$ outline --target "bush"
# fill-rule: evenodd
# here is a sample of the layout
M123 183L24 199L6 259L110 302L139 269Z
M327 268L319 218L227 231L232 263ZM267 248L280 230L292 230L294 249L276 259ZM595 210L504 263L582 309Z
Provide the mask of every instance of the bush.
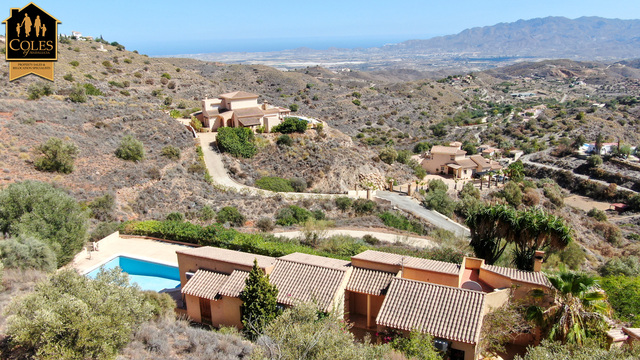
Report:
M540 199L539 195L537 191L531 188L527 188L523 195L523 197L522 202L527 206L535 206L539 204L540 200Z
M417 142L413 149L413 152L417 154L421 154L427 152L431 148L431 144L427 142L419 142L418 144Z
M272 220L269 218L263 217L257 221L256 226L260 231L264 232L268 232L272 231L275 227Z
M161 151L161 155L173 160L179 160L181 155L181 151L179 148L169 145L164 147L163 147Z
M124 160L137 161L144 159L145 152L144 151L144 147L142 143L131 135L126 135L121 141L120 145L116 151L115 154L117 157Z
M351 198L347 197L338 197L335 199L335 203L338 208L339 209L343 212L346 212L352 205L353 201Z
M293 144L293 140L292 139L289 135L285 134L278 136L277 142L276 140L277 145L291 146Z
M385 225L398 229L403 230L410 231L422 235L425 233L424 228L419 222L415 221L411 221L405 216L398 212L393 213L386 211L378 215Z
M113 66L110 61L106 60L102 62L102 65L107 68L111 68Z
M169 221L183 222L185 218L183 214L179 212L172 212L168 214L167 213L166 220Z
M587 216L591 217L598 221L607 221L607 217L605 211L597 209L598 208L593 208L587 212Z
M592 155L587 158L587 163L591 169L596 168L602 165L603 164L603 160L600 155L599 155L595 154L597 155Z
M307 221L308 219L313 218L313 214L308 210L299 207L294 205L289 206L281 209L276 213L276 224L283 226L289 226L297 224L301 224Z
M640 259L636 256L626 256L628 257L617 258L613 258L609 260L598 270L601 276L619 276L621 275L629 277L633 277L640 276Z
M392 147L385 147L384 150L383 148L379 154L379 159L385 163L390 165L394 163L396 159L398 154L397 153Z
M209 221L215 218L216 214L214 210L211 207L207 206L203 206L200 210L198 214L198 218L202 221Z
M34 237L48 244L56 254L58 265L64 265L68 262L82 249L87 237L87 215L73 198L61 190L55 188L49 184L31 181L11 184L0 192L0 233L7 233L13 236L24 235Z
M518 207L522 203L523 195L519 185L513 181L509 181L505 186L500 192L500 196L506 200L511 206Z
M403 353L407 359L436 360L441 360L442 358L440 354L433 345L433 337L428 334L422 333L418 331L411 331L408 337L404 337L400 336L395 338L391 343L391 345L394 349Z
M73 66L74 67L75 67L79 66L79 62L75 60L72 61L68 63Z
M165 79L169 80L171 79L171 75L165 72L165 74L164 72L161 76L161 78L167 78Z
M74 168L74 161L78 153L78 148L73 142L66 142L58 138L53 137L48 139L46 143L40 145L35 149L39 154L34 163L36 169L41 171L58 172L67 174L72 172Z
M396 161L403 164L407 164L408 162L411 158L412 153L410 151L406 150L401 150L397 152L397 154Z
M53 94L53 89L51 85L52 84L39 82L29 85L28 90L28 98L31 100L35 100L39 99L43 96L48 96Z
M304 120L294 117L286 117L283 122L279 124L272 128L272 132L276 132L284 134L299 133L304 133L307 129L308 123Z
M106 193L106 194L93 200L88 206L91 211L91 215L96 219L103 221L108 221L113 218L113 214L115 210L115 198L111 193Z
M217 223L229 223L233 226L237 226L238 227L243 226L246 219L239 211L236 207L226 206L219 211L217 215Z
M356 99L352 100L352 103L357 106L360 106L361 105L361 101L359 99Z
M588 342L580 345L576 344L563 344L560 342L552 342L548 340L544 340L540 345L529 347L525 356L516 356L514 360L538 360L543 359L566 360L591 360L595 359L602 360L625 360L638 359L640 356L640 348L634 348L626 346L620 347L613 346L608 350L602 347L600 343L588 339Z
M373 212L376 208L376 204L374 201L365 199L357 199L353 202L352 207L356 214L364 215L365 214L369 214Z
M105 94L93 85L89 83L86 83L82 85L84 87L86 95L93 96L104 96Z
M448 217L452 216L453 212L456 207L456 202L447 194L448 186L441 180L435 179L428 182L428 190L425 196L423 203L424 206L429 209L435 210Z
M307 183L305 179L301 178L293 178L291 179L290 180L290 184L292 188L293 188L295 192L304 192L307 188Z
M224 127L218 129L217 140L217 144L221 152L227 152L236 157L252 158L256 154L257 150L255 144L253 143L254 135L252 131L248 128L238 128Z
M294 192L294 189L291 184L289 180L278 177L262 177L255 182L255 185L259 188L271 191L278 192Z
M70 93L68 97L69 100L75 103L84 103L88 100L87 99L84 87L78 84L76 84Z
M608 296L608 300L615 313L615 317L624 322L630 323L632 328L640 326L640 277L613 276L601 279L600 285L606 292Z
M56 271L57 265L56 255L50 247L43 242L32 237L24 236L17 236L19 237L10 238L6 240L0 241L0 259L5 268L33 269L48 272Z
M70 73L69 73L63 76L63 78L64 80L72 82L73 81L74 81L73 75Z
M290 106L289 104L289 109L293 112L297 112L299 109L299 105L295 104L291 104Z
M564 200L562 195L561 194L559 189L555 186L545 186L543 192L545 196L546 197L555 205L561 208L564 204Z
M39 359L62 359L113 358L131 339L133 331L143 322L151 318L153 309L138 290L128 284L127 274L115 270L100 273L94 281L71 270L61 271L52 276L49 281L39 283L33 292L11 303L7 311L10 316L7 330L13 344L35 353Z
M110 235L119 230L121 224L117 222L100 222L96 227L91 233L89 237L89 241L97 241L102 239Z

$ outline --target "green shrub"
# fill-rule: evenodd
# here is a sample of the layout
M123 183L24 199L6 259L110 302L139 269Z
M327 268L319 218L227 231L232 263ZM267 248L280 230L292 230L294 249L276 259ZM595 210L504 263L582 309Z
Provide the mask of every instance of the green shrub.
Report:
M276 132L284 134L289 134L297 132L298 133L304 133L307 129L308 123L304 120L294 117L286 117L283 122L279 124L272 128L272 132Z
M291 187L293 188L295 192L304 192L307 188L307 183L305 179L301 178L293 178L289 180L290 182Z
M105 94L93 85L89 83L86 83L82 85L84 87L86 95L95 96L104 96Z
M587 216L592 217L596 220L601 221L607 221L607 217L605 212L596 208L593 208L587 212Z
M113 65L112 65L110 61L106 60L102 62L102 65L107 68L112 68Z
M421 154L426 152L431 148L431 144L427 142L418 142L420 143L416 143L413 149L413 152L417 154Z
M68 63L73 66L74 67L75 67L79 66L79 62L75 60L72 61Z
M602 165L603 163L603 159L599 156L601 155L594 154L596 155L592 155L587 158L587 164L588 164L590 168L596 168Z
M262 177L255 182L255 185L259 188L271 191L278 192L294 192L294 189L291 184L289 180L278 177Z
M117 157L124 160L137 161L144 159L145 153L143 143L136 139L131 135L127 135L123 137L119 146L115 153Z
M307 221L308 219L313 218L313 214L308 210L294 205L290 205L290 206L282 208L276 213L276 224L284 226L289 226L297 224L301 224Z
M326 215L322 210L318 209L312 211L312 215L315 220L324 220L326 219Z
M40 145L35 149L39 154L34 163L36 169L41 171L54 172L58 172L67 174L72 172L74 168L74 162L78 152L77 146L71 142L66 142L58 138L53 137L48 139L46 143Z
M161 76L161 78L165 78L169 80L171 79L171 75L165 72L165 74L164 72Z
M69 73L63 76L63 78L64 80L72 82L73 81L74 81L73 75L70 73Z
M363 215L372 213L376 208L376 204L374 201L365 199L357 199L353 202L352 207L356 214Z
M343 212L346 212L352 206L353 202L352 198L346 197L338 197L335 199L335 203L338 208L339 209Z
M279 136L276 142L279 145L290 146L293 144L293 140L292 139L289 135L285 134Z
M299 105L295 104L291 104L290 106L289 104L289 109L293 112L297 112L299 108Z
M103 221L108 221L113 218L113 214L115 210L115 197L110 193L106 193L106 194L93 200L88 206L91 211L91 215L96 219Z
M229 223L233 226L239 227L244 225L246 219L244 215L242 215L236 207L226 206L221 209L218 213L216 219L218 223Z
M206 205L199 210L198 217L201 221L209 221L215 218L216 214L214 210L210 207L210 206Z
M170 145L163 147L161 151L161 155L173 160L179 160L181 155L181 150L178 148L171 145Z
M50 247L45 243L32 237L24 236L19 236L0 241L0 260L5 268L33 269L48 272L56 271L57 265L56 255Z
M506 200L511 206L518 207L522 203L523 195L519 185L513 181L509 181L505 186L500 192L500 196Z
M95 228L89 235L89 241L97 241L102 239L112 234L120 229L120 223L116 222L100 222Z
M620 275L602 278L599 284L607 294L608 300L615 313L615 317L624 322L631 323L632 328L640 326L640 277L629 277Z
M158 318L163 318L170 317L174 315L174 311L176 304L172 297L167 293L159 293L152 290L142 291L142 294L144 299L143 301L151 307L151 313L153 317Z
M218 129L217 140L217 144L221 152L227 152L236 157L252 158L256 154L257 150L254 142L254 133L248 128L238 128L224 127Z
M629 277L635 277L640 276L640 259L636 256L628 256L620 258L613 258L607 261L598 271L603 276L619 276L621 275Z
M380 151L379 156L380 160L384 162L385 163L390 165L394 163L396 159L398 154L394 148L390 147L386 147Z
M68 262L82 249L87 237L87 214L80 207L76 201L62 190L55 188L49 184L32 181L23 181L25 182L11 184L0 192L0 233L7 233L13 236L24 235L34 237L45 242L56 253L58 265L64 265Z
M39 82L29 85L28 90L28 98L31 100L35 100L39 99L43 96L48 96L54 93L53 87L48 83Z
M401 150L397 152L397 154L396 161L403 164L407 164L410 159L411 159L412 154L413 153L407 150Z
M356 99L352 100L352 103L357 106L360 106L361 105L361 101L359 99Z
M115 81L110 81L107 83L111 86L113 86L119 88L123 88L126 86L123 83Z
M433 344L433 336L417 331L411 331L408 337L398 336L391 342L391 346L396 350L404 354L407 359L437 360L441 360L442 358L441 354L436 350Z
M65 270L52 275L49 281L39 283L33 292L11 303L7 310L9 316L7 333L11 336L12 343L36 354L39 359L99 359L114 358L117 354L131 339L132 334L141 323L151 318L153 309L138 290L128 284L128 279L126 274L114 269L113 271L100 273L95 280L78 274L73 270Z
M453 212L456 207L456 202L447 194L448 186L441 180L435 179L428 182L428 190L425 196L423 203L424 206L429 209L435 210L448 217L452 216Z
M131 64L132 62L132 60L128 58L125 58L123 61L128 64Z
M70 93L68 97L69 100L75 103L85 103L87 100L84 87L78 84L76 84Z
M167 213L166 220L169 221L183 222L185 218L183 213L177 212L172 212L168 214Z
M425 233L424 228L419 222L415 221L411 221L405 216L397 212L393 213L386 211L378 215L378 217L383 220L384 225L402 230L410 231L422 235Z

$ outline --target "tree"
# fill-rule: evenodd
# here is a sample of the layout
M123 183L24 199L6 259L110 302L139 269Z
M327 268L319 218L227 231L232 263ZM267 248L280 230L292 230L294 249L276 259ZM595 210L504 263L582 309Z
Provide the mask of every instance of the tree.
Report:
M447 193L448 187L441 179L433 179L428 182L428 190L423 201L423 205L429 209L435 210L447 216L451 216L456 206L455 202Z
M467 155L473 155L478 153L477 148L477 144L470 142L466 141L462 148L462 150L466 151L467 153Z
M294 117L286 117L283 122L273 127L272 132L278 132L283 134L300 133L304 133L307 129L308 125L307 121Z
M589 166L589 167L593 169L598 167L602 165L603 164L603 160L600 155L594 154L595 155L590 155L587 159L587 163Z
M604 138L602 134L598 132L595 143L595 148L596 154L600 154L602 149Z
M513 181L509 181L505 186L500 192L500 196L506 200L511 206L518 207L522 202L523 194L520 187L517 183Z
M78 274L73 270L63 270L51 276L49 280L37 284L34 291L12 302L6 311L9 315L7 331L13 344L21 347L36 355L40 359L103 359L115 357L120 349L130 341L132 334L141 323L151 318L153 309L146 301L141 292L129 284L127 274L114 269L99 274L95 280Z
M522 210L518 210L506 205L494 205L481 207L467 217L466 222L471 232L471 240L470 244L477 256L484 259L488 264L492 264L499 259L509 243L514 247L513 254L514 264L518 269L530 271L533 269L533 258L536 250L563 249L572 241L572 228L565 224L564 220L537 208L529 208Z
M349 360L372 359L383 359L390 350L389 345L375 346L368 343L361 343L355 340L354 336L349 330L349 325L334 313L326 314L318 312L317 304L309 303L303 303L286 310L265 329L265 335L259 338L256 343L264 353L260 358L291 360L302 359L317 360L334 359Z
M58 138L52 137L47 140L47 142L36 147L36 150L39 154L34 163L36 169L49 172L58 172L67 174L72 172L74 168L74 161L78 153L78 148L73 142L65 142Z
M578 135L572 144L571 147L576 150L580 149L586 142L586 138L584 135L580 134L581 135Z
M379 154L379 159L385 163L390 165L394 163L396 159L398 154L395 149L389 146L388 146L381 150Z
M254 143L254 135L250 128L238 128L224 127L218 129L218 131L216 139L218 147L221 152L227 152L236 157L251 158L256 154L257 149Z
M0 192L0 233L7 233L13 236L23 235L30 236L43 241L56 253L58 265L63 265L70 261L82 248L87 238L87 214L71 196L49 184L32 181L11 184Z
M254 340L263 332L264 328L276 318L280 313L277 304L278 288L269 282L269 277L258 265L257 259L254 259L254 265L245 282L245 287L239 296L243 303L241 306L241 319L245 329L245 332L250 339Z
M430 149L431 145L430 143L426 142L418 142L420 143L416 143L413 149L413 152L417 154L421 154L426 152Z
M532 306L528 312L528 316L540 324L546 338L550 340L583 345L588 337L604 336L607 326L603 316L609 314L609 307L606 301L606 294L598 288L596 279L586 274L561 270L558 275L550 276L549 280L553 286L553 303L548 307ZM540 299L543 295L541 290L534 290L532 294Z
M353 201L351 198L347 197L339 197L335 199L336 206L344 213L352 206Z
M294 103L294 104L289 105L289 109L293 112L297 112L299 108L299 105Z
M524 167L521 161L519 160L512 163L508 166L508 172L511 179L516 182L520 182L523 180L524 176Z
M246 219L244 215L242 215L236 207L230 206L224 206L218 213L216 219L218 223L225 223L229 222L233 226L243 226Z
M122 139L120 144L115 153L117 157L124 160L137 161L144 159L145 154L144 147L142 142L136 139L131 135L125 135Z
M433 344L433 336L414 330L410 332L408 337L398 336L391 342L391 346L396 350L401 352L409 359L434 360L441 360L442 358L441 354L436 350Z
M48 272L54 272L57 268L57 264L56 255L47 244L32 237L24 236L15 237L0 241L0 259L5 268L33 269Z

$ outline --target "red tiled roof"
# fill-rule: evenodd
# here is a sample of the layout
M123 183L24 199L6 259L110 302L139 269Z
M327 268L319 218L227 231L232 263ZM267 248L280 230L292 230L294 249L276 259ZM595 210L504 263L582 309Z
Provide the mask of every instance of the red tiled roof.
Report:
M489 161L487 159L480 155L474 155L469 158L472 160L472 161L483 168L489 168L491 165Z
M177 250L176 253L200 257L202 258L216 260L228 263L249 266L253 266L254 259L257 259L259 267L263 268L268 267L274 264L276 259L272 257L242 252L207 246L197 248L193 248L182 250Z
M313 255L303 253L295 252L278 258L280 259L292 261L310 265L326 267L343 270L349 266L350 262L348 261Z
M256 94L251 93L243 91L234 91L236 92L227 93L219 95L220 98L237 100L238 99L251 99L260 97Z
M482 269L507 277L514 281L516 281L538 285L549 287L553 287L544 273L540 272L525 271L516 269L503 267L492 265L488 265L484 264Z
M390 284L392 279L396 277L395 273L381 271L355 267L348 282L346 289L350 291L373 295L384 295L386 292Z
M327 312L332 311L333 301L347 273L347 268L342 269L338 269L307 264L288 260L278 259L273 270L269 276L272 284L276 285L278 291L277 302L291 306L295 305L300 302L315 301L321 310Z
M398 278L394 278L391 284L376 320L376 324L406 331L416 330L430 334L436 337L473 344L478 342L482 321L485 293L412 280Z
M246 280L249 276L249 272L245 271L238 270L234 270L231 275L229 275L225 283L221 286L219 291L219 295L231 297L238 297L244 288Z
M211 300L215 300L215 298L218 294L220 289L230 275L227 275L207 270L199 269L181 290L182 294L203 298Z
M444 273L455 275L459 274L460 265L452 263L406 256L372 250L368 250L354 256L351 259L358 259L390 265L395 265L418 269Z

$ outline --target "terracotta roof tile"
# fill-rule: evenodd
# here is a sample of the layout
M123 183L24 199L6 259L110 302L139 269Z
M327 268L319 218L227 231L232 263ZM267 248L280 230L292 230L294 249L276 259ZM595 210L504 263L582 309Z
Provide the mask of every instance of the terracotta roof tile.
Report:
M348 283L346 289L350 291L379 296L385 294L390 284L392 279L396 277L395 273L381 271L355 267L351 275Z
M234 91L236 92L232 92L219 95L220 98L229 99L248 99L257 98L260 96L259 95L243 91Z
M477 164L475 162L468 158L462 158L464 159L455 160L454 163L459 165L463 168L476 168L477 166Z
M260 117L252 117L250 118L240 118L238 119L242 126L251 126L260 125Z
M351 258L392 265L396 265L400 267L404 264L405 267L444 273L449 274L456 275L459 273L460 265L452 263L406 256L372 250L368 250L364 252L354 256Z
M474 155L470 157L471 160L479 166L486 168L490 167L490 163L487 159L480 155Z
M245 271L238 270L234 270L220 289L219 294L223 296L234 297L239 297L239 295L242 291L244 289L246 280L249 276L249 272Z
M247 108L235 109L233 110L238 118L251 117L263 117L264 115L263 111L258 107L249 107L251 108Z
M276 259L272 257L265 256L231 250L207 246L202 247L175 251L179 254L184 254L203 258L216 260L232 264L236 264L246 266L253 266L254 259L257 259L259 267L263 268L268 267L274 264Z
M436 154L460 155L463 155L467 152L456 147L446 146L437 145L432 147L431 152L431 153Z
M307 264L288 260L278 259L273 270L269 276L271 283L276 285L277 289L279 290L277 298L278 302L283 304L292 306L300 302L315 301L322 311L332 311L333 301L347 273L347 268L342 269L338 269Z
M228 275L206 270L198 269L192 278L188 280L185 286L181 290L182 294L189 295L210 300L214 300L223 284L224 284L229 276Z
M526 271L510 268L503 267L492 265L488 265L484 264L482 269L507 277L514 281L516 281L538 285L549 287L553 287L552 286L545 274L541 272L536 272Z
M416 329L440 338L474 344L478 341L482 321L485 293L400 278L393 278L391 284L376 320L377 325L409 331Z
M280 259L292 261L306 264L310 265L326 267L338 269L343 269L351 264L349 261L342 260L319 256L296 252L278 258Z

